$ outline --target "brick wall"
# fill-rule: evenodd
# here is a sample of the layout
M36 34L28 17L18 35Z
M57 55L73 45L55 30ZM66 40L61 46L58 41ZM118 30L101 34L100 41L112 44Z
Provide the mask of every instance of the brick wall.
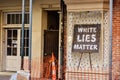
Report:
M120 71L120 70L117 69L120 69L120 5L119 7L120 3L120 0L114 0L113 11L113 42L112 40L113 45L112 49L113 53L113 67L115 67L117 72Z

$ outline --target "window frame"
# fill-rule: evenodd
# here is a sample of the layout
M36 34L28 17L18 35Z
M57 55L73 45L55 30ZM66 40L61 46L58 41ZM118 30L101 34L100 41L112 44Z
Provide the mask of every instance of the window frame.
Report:
M16 25L22 24L22 17L22 12L4 12L4 24L7 25L13 25L18 24ZM19 17L21 20L18 21L18 23L14 23L12 22L8 24L8 17L9 13L10 15L15 14L13 15L18 14L20 14L21 16L21 18ZM25 12L25 14L28 14L27 19L28 20L24 20L28 22L27 24L29 24L29 12ZM26 16L25 15L25 17L26 17ZM17 19L17 18L16 17L16 19ZM20 21L21 21L21 22L20 23Z

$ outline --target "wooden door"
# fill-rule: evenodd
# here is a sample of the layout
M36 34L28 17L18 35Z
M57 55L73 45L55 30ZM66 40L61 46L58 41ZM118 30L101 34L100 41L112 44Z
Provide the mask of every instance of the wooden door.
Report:
M57 31L53 31L45 30L44 35L44 56L51 55L52 53L52 51L57 59L58 56L58 42L59 38L58 40L59 36L59 32Z
M20 60L21 62L20 58L21 60L20 53L20 30L14 29L7 29L6 32L6 70L13 71L21 70L20 69L20 65L21 63Z
M58 44L59 40L58 42L59 38L58 40L59 36L59 32L57 31L46 31L48 30L44 31L44 58L43 63L44 61L43 67L44 65L44 69L43 72L44 70L44 75L42 75L46 78L50 78L51 76L51 71L52 73L51 69L52 70L51 65L52 61L51 63L52 53L53 51L55 58L55 64L57 69L58 59L58 46L59 48Z

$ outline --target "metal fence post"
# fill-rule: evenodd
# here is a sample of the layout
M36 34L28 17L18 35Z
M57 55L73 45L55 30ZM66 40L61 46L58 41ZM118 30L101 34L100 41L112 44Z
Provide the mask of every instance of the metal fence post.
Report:
M30 3L29 8L29 25L30 23L29 32L29 64L30 76L30 80L31 80L31 58L32 52L31 54L32 50L32 0L30 0L30 1L29 5Z
M113 0L110 0L109 4L110 2L109 6L110 10L110 37L109 35L110 41L110 48L109 51L110 49L109 60L109 80L112 80L112 17L113 5Z
M24 22L25 10L25 0L22 0L22 34L21 47L20 53L21 55L21 70L23 70L24 58Z

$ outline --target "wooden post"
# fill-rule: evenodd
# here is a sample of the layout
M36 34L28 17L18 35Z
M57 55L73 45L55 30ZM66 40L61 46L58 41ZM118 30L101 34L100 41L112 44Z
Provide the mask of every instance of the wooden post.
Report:
M78 70L81 62L81 61L83 53L82 52L79 60L78 68Z

